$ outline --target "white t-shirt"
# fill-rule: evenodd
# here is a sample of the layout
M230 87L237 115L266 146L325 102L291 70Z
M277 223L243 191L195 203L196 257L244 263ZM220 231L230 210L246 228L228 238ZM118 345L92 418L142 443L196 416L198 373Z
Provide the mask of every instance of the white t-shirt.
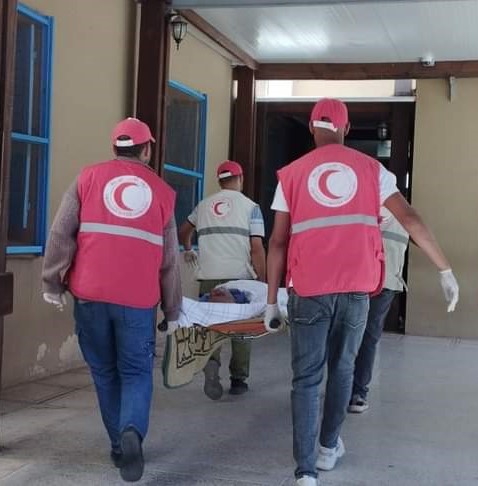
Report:
M380 195L380 204L382 205L389 197L398 192L398 189L396 185L396 176L382 165L380 165L380 177L379 181ZM276 189L274 199L271 206L272 210L284 212L289 212L289 208L284 195L281 183L279 182Z

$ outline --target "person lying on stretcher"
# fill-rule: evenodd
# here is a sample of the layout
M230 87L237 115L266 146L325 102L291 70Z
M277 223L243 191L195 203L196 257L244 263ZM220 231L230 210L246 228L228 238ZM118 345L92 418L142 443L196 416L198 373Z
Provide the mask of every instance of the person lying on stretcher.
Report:
M250 303L247 293L236 288L216 287L209 292L201 296L199 300L201 302L210 302L232 304L230 303L241 304L246 304Z
M264 282L245 280L235 280L217 286L210 293L206 294L199 300L183 297L181 313L178 322L178 327L190 327L197 325L207 327L230 322L249 320L253 319L262 320L266 309L267 286ZM287 294L285 289L280 289L278 295L279 305L284 316L286 315Z
M181 329L169 330L163 357L163 371L164 383L167 388L176 388L190 383L197 374L203 371L213 353L229 339L244 341L255 340L269 335L270 331L266 329L263 322L266 305L267 288L266 284L260 282L239 280L225 283L218 286L198 300L183 297L182 307L179 322ZM279 292L278 299L281 308L285 316L286 310L287 295L284 289Z

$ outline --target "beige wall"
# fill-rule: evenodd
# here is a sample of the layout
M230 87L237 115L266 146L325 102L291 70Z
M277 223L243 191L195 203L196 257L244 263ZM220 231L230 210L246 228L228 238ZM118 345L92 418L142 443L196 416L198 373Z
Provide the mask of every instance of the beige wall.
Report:
M208 98L205 180L205 196L211 194L219 189L216 180L215 171L218 164L228 158L229 150L231 107L232 85L232 70L231 61L225 57L221 52L192 28L177 51L175 45L171 47L170 70L170 79L180 82L200 92L207 94ZM187 266L183 264L181 272L184 295L193 297L197 296L198 287L193 274Z
M395 91L395 80L338 81L320 80L278 80L274 81L257 81L257 97L264 97L328 97L353 98L360 97L389 97L394 95Z
M110 156L109 136L112 126L128 112L130 101L128 71L132 70L130 64L132 46L129 40L132 16L130 0L25 0L25 4L43 14L53 16L55 20L54 41L52 114L52 137L50 175L49 213L50 221L55 213L63 193L84 164ZM14 314L5 320L3 384L7 385L32 378L41 374L54 372L80 363L73 323L71 316L71 301L66 312L58 313L41 301L40 286L41 258L8 258L8 269L14 272L15 282Z
M386 97L393 96L395 89L395 80L377 80L355 81L306 81L293 81L293 96L322 97Z
M457 84L457 96L451 103L448 98L448 83L444 80L417 81L417 102L413 183L413 204L421 213L434 231L453 267L460 285L460 302L455 313L447 314L442 298L437 271L419 251L412 248L409 303L407 323L407 333L411 334L478 338L477 306L478 286L478 232L476 228L476 214L478 206L478 159L477 115L478 111L478 79L458 79Z
M55 19L55 34L53 67L52 138L50 175L49 218L53 218L64 191L73 180L83 165L110 156L109 135L114 123L131 112L133 107L134 37L134 3L129 0L28 0L26 5ZM56 312L42 301L40 291L42 258L10 257L7 266L15 275L15 291L14 314L6 319L2 385L6 386L83 364L74 333L71 300L65 313ZM217 189L214 174L216 164L228 157L232 74L231 62L214 44L193 30L178 51L171 47L171 78L208 95L207 155L205 193L209 194ZM197 295L197 286L189 269L184 266L181 270L186 295Z
M218 189L214 172L218 164L228 157L229 148L232 87L232 70L231 61L223 56L209 45L197 38L193 29L181 44L179 51L173 45L171 49L170 70L170 79L183 83L189 87L206 94L208 98L206 160L206 176L205 195L209 195Z

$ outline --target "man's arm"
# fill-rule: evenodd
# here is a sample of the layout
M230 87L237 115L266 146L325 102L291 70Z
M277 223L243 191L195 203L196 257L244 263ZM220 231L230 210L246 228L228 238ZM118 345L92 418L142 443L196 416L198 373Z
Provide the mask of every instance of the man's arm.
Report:
M261 237L254 236L250 238L251 246L251 257L252 265L259 281L264 282L266 281L266 256L264 247L263 242Z
M57 294L62 294L66 289L64 278L73 261L77 248L77 244L76 240L79 227L79 222L80 202L77 187L77 179L70 186L64 195L51 227L48 240L45 251L42 274L42 289L44 293Z
M183 245L184 249L187 251L191 250L192 246L192 237L195 230L195 226L187 219L181 226L179 230L179 241L181 245Z
M179 261L179 248L177 234L177 229L174 214L164 229L164 240L163 259L160 277L160 281L162 300L161 306L164 314L167 321L175 321L179 318L182 300L182 294Z
M267 262L268 304L275 304L277 301L277 294L280 284L285 266L287 250L290 236L290 217L289 213L276 210L273 230L269 242Z
M437 267L441 271L450 269L451 267L447 259L431 231L425 224L415 209L411 207L404 197L400 193L396 193L386 199L383 205L390 210L403 227L407 230L412 240L417 246L421 248L428 257Z

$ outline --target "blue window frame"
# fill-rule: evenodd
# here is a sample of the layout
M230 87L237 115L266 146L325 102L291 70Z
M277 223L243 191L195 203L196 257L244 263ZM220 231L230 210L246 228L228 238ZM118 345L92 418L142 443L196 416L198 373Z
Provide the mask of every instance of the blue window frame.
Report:
M22 5L18 5L17 34L15 60L15 79L14 88L11 162L10 179L9 217L7 254L42 254L45 246L50 144L50 119L53 19L42 15Z
M163 174L164 178L176 191L176 219L178 226L185 220L192 210L203 197L206 135L207 96L175 81L170 81L167 94L167 117L165 157L165 162Z

